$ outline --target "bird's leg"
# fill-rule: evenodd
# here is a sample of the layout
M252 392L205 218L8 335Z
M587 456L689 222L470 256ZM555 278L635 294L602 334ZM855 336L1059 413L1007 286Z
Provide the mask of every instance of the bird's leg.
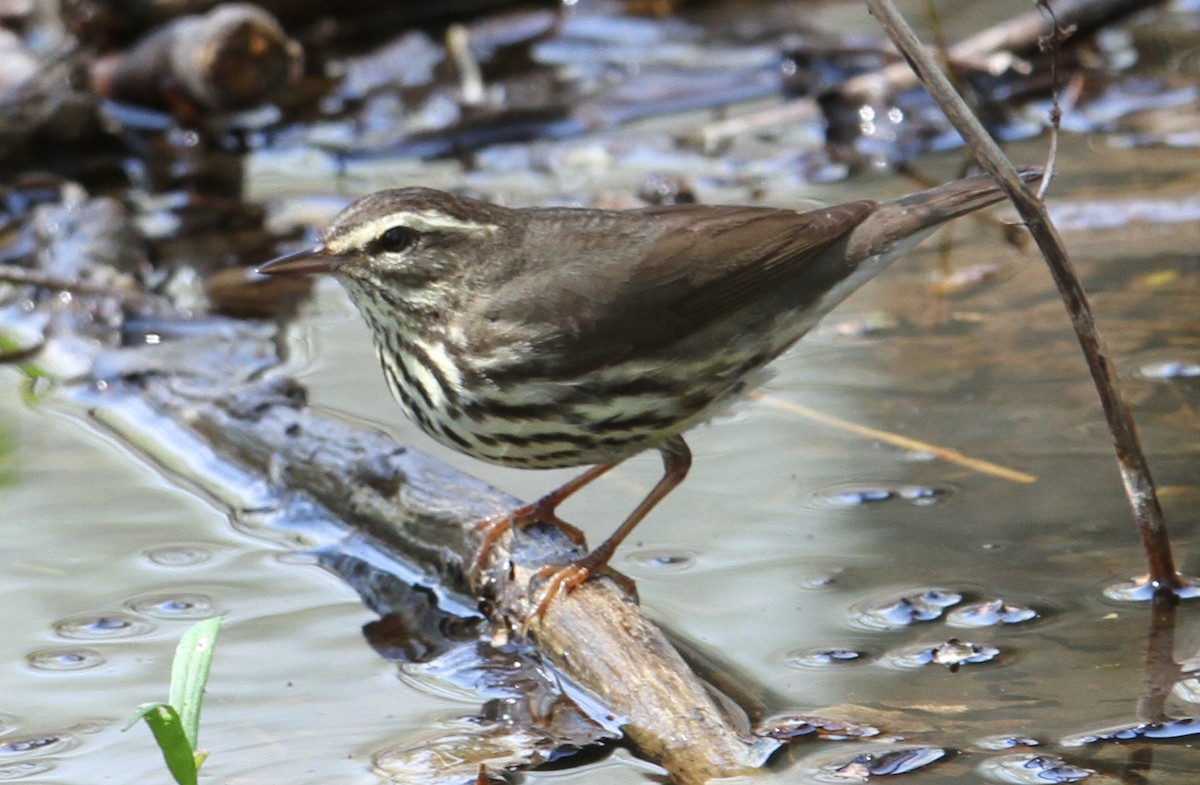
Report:
M594 466L531 504L526 504L511 511L488 517L475 526L474 531L481 537L468 571L468 577L473 584L486 564L495 543L504 532L512 527L523 527L539 521L554 525L566 534L576 545L585 546L586 542L582 532L558 518L555 512L556 508L575 493L614 467L617 463L607 463Z
M664 473L661 479L611 536L587 555L561 568L550 567L544 568L536 575L546 579L534 608L522 624L522 634L527 631L530 625L541 617L554 599L561 593L569 592L584 582L595 572L606 567L618 547L648 513L685 478L691 465L691 452L681 436L673 436L658 448L663 458Z

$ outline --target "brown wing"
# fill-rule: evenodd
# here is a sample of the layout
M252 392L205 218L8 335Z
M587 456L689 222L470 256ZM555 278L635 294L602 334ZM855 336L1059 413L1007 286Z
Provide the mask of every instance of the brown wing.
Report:
M523 246L525 255L523 271L497 287L477 311L492 341L526 344L539 371L552 376L572 376L599 366L658 351L727 315L786 287L815 289L797 298L816 297L843 277L840 267L831 275L823 259L822 273L814 277L811 262L865 218L877 206L875 202L861 201L803 213L766 208L677 206L624 212L563 211L547 213L530 225Z

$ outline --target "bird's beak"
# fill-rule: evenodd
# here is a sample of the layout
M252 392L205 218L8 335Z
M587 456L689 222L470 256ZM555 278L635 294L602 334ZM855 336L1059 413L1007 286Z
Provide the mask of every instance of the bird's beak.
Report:
M313 247L279 257L259 266L256 271L261 274L271 275L294 276L336 272L345 260L342 256L329 252L322 244Z

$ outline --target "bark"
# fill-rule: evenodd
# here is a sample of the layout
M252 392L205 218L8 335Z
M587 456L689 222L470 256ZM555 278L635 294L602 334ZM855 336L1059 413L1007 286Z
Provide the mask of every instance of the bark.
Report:
M484 591L490 617L512 628L518 628L532 606L530 579L543 565L566 562L576 551L568 536L551 527L537 527L500 538L480 586L469 586L464 573L477 543L476 522L517 505L519 501L420 453L397 444L381 434L343 424L313 413L304 404L304 391L291 381L260 382L211 398L188 395L164 379L150 379L141 392L156 409L196 432L219 454L309 495L337 516L419 567L429 580L460 592ZM615 714L625 718L624 731L642 755L667 769L676 783L696 783L754 772L777 745L773 740L748 738L723 711L665 636L612 579L593 579L553 603L528 634L539 653L569 679L598 697Z

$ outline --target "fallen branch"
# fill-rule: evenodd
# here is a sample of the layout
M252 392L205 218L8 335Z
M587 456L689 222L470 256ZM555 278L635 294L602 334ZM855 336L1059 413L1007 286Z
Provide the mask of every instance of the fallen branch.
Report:
M1055 25L1041 10L1035 8L958 42L947 50L950 63L980 63L999 53L1021 54L1038 51L1042 39L1054 33ZM1144 9L1151 4L1144 0L1063 0L1054 5L1060 26L1074 28L1079 35L1091 32L1127 15ZM868 100L914 88L924 83L906 62L898 62L880 70L850 79L838 90L843 97ZM900 49L908 58L907 49ZM900 44L893 39L899 49Z
M1053 32L1054 23L1036 8L952 45L947 54L951 63L982 63L998 53L1023 53L1037 50L1041 39ZM815 97L805 97L753 113L733 117L706 125L692 132L690 141L710 151L726 140L750 133L787 125L813 122L824 114ZM906 62L898 62L848 80L836 90L836 94L848 102L871 103L918 86L918 79ZM1078 33L1087 33L1113 21L1146 8L1150 3L1145 0L1064 0L1054 7L1060 24L1074 27Z
M105 97L146 106L171 108L180 116L198 118L213 112L236 111L266 104L299 78L303 56L300 44L290 39L269 13L248 3L222 3L203 15L180 17L146 35L129 50L104 57L91 65L92 87Z
M432 581L466 593L486 593L492 600L491 616L519 623L531 609L530 578L544 564L566 562L575 554L571 541L556 529L539 527L500 538L491 570L474 587L466 583L465 570L476 544L475 522L520 502L420 453L398 445L376 432L351 427L316 415L304 406L303 390L290 381L257 383L210 400L184 395L162 378L149 378L141 393L154 408L196 432L223 456L306 493L338 517L415 563ZM685 785L754 772L778 744L768 739L749 740L725 715L664 635L611 580L592 580L552 604L535 629L535 648L565 676L601 699L606 707L624 720L622 729L641 754L667 769L675 782Z

